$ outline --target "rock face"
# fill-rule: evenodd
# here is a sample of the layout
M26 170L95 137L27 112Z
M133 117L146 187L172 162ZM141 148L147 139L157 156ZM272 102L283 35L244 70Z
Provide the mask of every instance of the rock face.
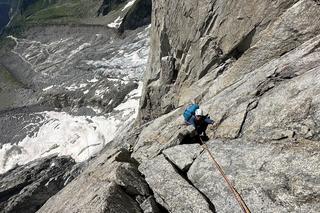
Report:
M203 148L198 144L194 144L190 145L184 144L186 145L180 145L169 148L163 151L163 154L181 170L184 171L188 170L192 163L203 150Z
M93 162L83 174L69 184L55 196L50 199L38 212L42 212L46 213L53 212L133 212L143 212L141 208L148 210L146 202L150 202L151 196L152 195L147 183L145 181L138 170L136 161L130 157L130 153L123 149L117 150L109 149ZM152 209L158 209L153 202L148 206Z
M13 213L22 212L20 213L36 212L47 200L61 189L70 181L75 177L71 172L75 162L69 157L63 157L52 156L31 162L27 165L18 167L7 173L0 176L0 212Z
M119 28L120 32L122 32L126 30L130 30L135 29L138 27L143 26L150 23L151 21L152 1L153 0L135 0L134 4L129 10L127 14L125 15L123 20Z
M146 86L141 104L141 120L149 120L167 112L172 108L187 103L193 98L201 100L203 95L208 95L203 100L207 101L234 85L250 73L263 65L284 55L319 34L319 23L307 24L313 21L311 17L319 17L319 6L314 0L296 1L253 1L243 0L234 2L216 1L169 1L157 1L153 2L152 26L150 66L145 79ZM232 107L222 106L228 109Z
M258 144L242 140L235 140L226 142L219 140L213 140L208 143L209 148L219 162L223 167L226 173L242 196L252 212L317 212L320 206L318 201L319 195L319 161L319 145L314 146L312 143L286 144L271 143L267 144ZM239 206L227 187L221 175L220 175L210 159L208 153L205 151L198 157L192 165L187 174L190 181L213 202L218 212L241 212Z
M241 212L240 208L212 163L205 150L194 161L190 159L191 151L178 156L180 144L192 143L191 128L188 132L182 120L183 106L193 101L198 102L203 110L215 120L215 124L206 131L213 140L208 142L209 148L216 157L252 212L318 212L320 195L317 191L319 187L319 127L320 53L320 23L313 21L314 17L320 17L319 3L313 0L273 1L209 1L200 1L153 1L151 36L151 51L148 69L144 79L145 86L141 102L139 123L147 125L140 135L134 147L133 156L144 165L149 165L149 169L141 169L155 194L160 193L164 184L156 184L168 179L165 175L150 178L152 170L160 170L158 166L152 166L151 162L157 162L163 153L176 169L175 173L182 177L213 204L216 212ZM173 169L161 168L161 174L171 173ZM185 162L191 163L190 169L185 168ZM162 197L163 203L168 201Z
M151 160L147 161L139 166L139 170L145 175L146 180L152 189L153 189L156 200L162 205L170 212L176 213L181 212L214 212L214 208L210 202L207 202L206 198L198 191L187 182L184 178L180 176L172 165L167 161L163 155L161 155Z
M215 120L214 126L210 126L207 131L211 139L207 143L208 148L252 212L307 212L315 213L319 211L320 189L319 175L320 155L319 134L320 118L320 22L316 21L320 16L319 2L312 0L244 0L234 1L212 0L178 0L174 1L154 0L152 4L151 47L148 70L144 75L144 86L138 122L139 126L128 135L122 136L104 150L100 156L90 162L88 168L42 206L40 212L241 212L241 209L210 158L209 153L198 144L192 126L185 126L182 116L184 106L192 101L198 102L203 110ZM116 148L112 146L128 146L130 150ZM136 5L144 2L137 0Z

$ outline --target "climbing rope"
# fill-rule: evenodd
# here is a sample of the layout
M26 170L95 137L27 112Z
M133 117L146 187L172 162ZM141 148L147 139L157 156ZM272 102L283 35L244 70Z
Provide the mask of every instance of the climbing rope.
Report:
M200 141L201 143L204 148L208 153L213 162L213 163L223 177L226 182L228 186L228 187L232 193L239 204L244 213L251 213L251 212L243 199L240 194L235 188L225 174L225 173L220 165L215 159L213 155L209 149L207 145L207 144L204 143L200 136L199 135Z

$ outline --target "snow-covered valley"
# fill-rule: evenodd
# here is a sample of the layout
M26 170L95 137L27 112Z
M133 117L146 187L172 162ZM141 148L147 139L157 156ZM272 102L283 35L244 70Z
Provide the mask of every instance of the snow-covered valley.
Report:
M7 92L15 94L10 102L1 104L0 122L2 134L0 138L0 173L3 173L19 165L25 164L33 160L53 154L69 155L78 162L87 160L98 152L117 135L128 128L133 122L138 112L138 107L142 89L142 77L146 66L149 47L149 27L140 28L120 37L115 31L101 27L94 27L95 34L90 33L91 27L52 26L44 28L39 34L39 29L30 29L26 38L20 39L9 36L16 43L10 57L1 59L1 65L10 70L14 78L22 84L21 88L15 89L9 88L0 92L0 96ZM26 97L22 91L27 91L31 93L33 98ZM12 63L15 58L20 63Z

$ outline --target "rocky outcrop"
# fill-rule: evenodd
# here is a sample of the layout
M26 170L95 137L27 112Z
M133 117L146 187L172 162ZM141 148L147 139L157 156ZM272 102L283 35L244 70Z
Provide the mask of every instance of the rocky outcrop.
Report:
M124 149L109 149L92 162L84 172L76 179L69 184L61 191L47 202L38 212L43 212L47 213L52 212L135 212L148 212L158 209L152 197L152 193L148 185L143 178L138 170L138 166L136 161L130 157L130 153Z
M81 168L72 169L75 164L74 160L69 157L64 157L50 156L30 163L24 166L20 166L12 170L5 174L0 175L0 212L13 213L31 213L36 211L52 196L62 189L66 184L77 176L77 172L75 172Z
M106 15L118 6L124 3L125 2L127 1L125 0L103 0L101 5L97 13L97 16L101 15L104 16Z
M316 212L319 207L319 181L317 177L319 176L319 145L315 143L283 144L276 143L268 144L258 144L246 141L240 139L231 141L214 140L207 143L211 151L222 166L235 187L240 193L248 206L252 212ZM224 182L223 178L218 172L206 151L197 158L190 168L187 175L190 181L213 202L218 212L241 212L240 208Z
M199 144L195 144L187 145L189 144L186 144L182 145L178 145L167 149L163 151L163 153L166 157L167 158L182 171L187 171L197 157L203 150L203 149Z
M145 175L146 180L155 193L154 195L157 201L163 206L170 212L176 213L181 212L214 212L214 208L210 202L207 202L206 198L198 191L187 182L183 177L178 174L173 165L170 164L163 155L157 157L143 163L139 166L139 170Z
M183 111L178 109L159 118L144 128L142 130L134 144L132 156L140 162L153 158L160 154L163 150L183 143L183 141L187 135L194 135L193 129L191 126L187 127L181 118L177 118Z
M132 30L145 25L150 24L151 20L152 2L152 0L135 0L134 5L130 8L128 12L124 17L119 29L120 32L124 32L126 30Z

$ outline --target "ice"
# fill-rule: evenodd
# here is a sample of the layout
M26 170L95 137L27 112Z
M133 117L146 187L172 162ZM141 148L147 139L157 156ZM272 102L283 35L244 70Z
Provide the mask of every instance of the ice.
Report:
M95 112L99 114L103 112L102 111L100 108L96 107L87 106L87 108L91 109Z

